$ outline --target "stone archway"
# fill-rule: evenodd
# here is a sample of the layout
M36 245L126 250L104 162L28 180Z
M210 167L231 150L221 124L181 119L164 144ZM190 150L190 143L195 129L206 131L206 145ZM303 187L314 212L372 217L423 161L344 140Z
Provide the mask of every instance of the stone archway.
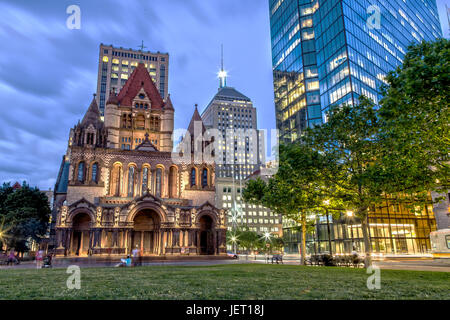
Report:
M137 247L138 249L142 250L144 255L158 254L159 243L158 241L159 237L160 225L161 221L158 213L151 209L142 209L136 214L135 214L133 219L134 225L133 230L131 233L130 246L130 251Z
M88 255L90 247L90 229L92 220L89 214L85 212L80 212L73 217L72 224L72 233L70 250L70 254L78 256Z
M199 246L201 255L214 255L215 251L214 238L214 233L213 228L214 222L212 218L208 215L202 215L199 220L199 242L200 240Z

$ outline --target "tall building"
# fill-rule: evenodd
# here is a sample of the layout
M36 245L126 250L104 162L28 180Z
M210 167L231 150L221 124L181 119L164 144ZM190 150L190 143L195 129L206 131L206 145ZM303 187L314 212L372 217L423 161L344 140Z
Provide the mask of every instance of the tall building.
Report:
M97 88L97 102L102 116L104 115L105 103L111 91L118 93L125 84L132 73L136 68L139 62L143 62L158 90L163 99L167 99L168 91L168 81L169 59L168 53L153 52L140 50L127 49L120 47L119 48L109 45L100 44L99 53L98 75ZM141 48L145 48L142 44Z
M277 127L280 131L280 139L284 142L297 141L305 128L327 121L326 113L332 105L348 104L354 105L361 94L378 103L380 99L380 88L385 82L385 75L401 64L409 44L432 40L442 36L435 0L388 0L269 0L276 116ZM386 254L413 253L426 253L430 251L429 232L436 230L436 219L431 203L420 213L412 212L392 198L387 198L385 202L370 209L369 220L369 234L374 252ZM308 253L364 251L360 220L343 212L337 220L331 216L318 218L314 232L307 237ZM298 245L301 240L299 231L292 222L285 220L283 230L287 252L298 252ZM446 224L446 219L440 219L442 225Z
M226 73L223 69L219 72L220 83L218 91L201 115L207 129L217 129L222 139L218 139L218 145L215 151L216 163L216 207L228 209L228 229L247 226L250 230L262 233L273 233L281 236L282 229L281 216L273 214L265 207L247 204L243 201L242 194L247 179L260 169L265 164L265 149L264 132L257 130L257 113L251 99L241 93L234 88L227 86Z
M226 251L226 218L224 210L219 210L213 205L215 194L214 163L194 162L192 154L186 153L186 157L177 162L173 153L171 136L173 131L175 110L169 97L163 98L144 63L139 63L118 94L112 92L107 101L103 122L95 97L82 120L71 129L67 152L63 159L55 188L53 237L56 254L72 256L93 255L129 254L133 248L138 248L147 256L180 255L224 255ZM185 137L187 142L192 140L191 124ZM196 111L191 122L200 120Z
M234 88L225 86L219 88L217 92L202 114L202 119L206 127L217 129L222 136L218 150L216 150L216 157L223 163L218 163L216 169L216 175L221 178L232 177L237 180L243 179L258 169L265 159L263 133L257 130L257 112L251 100Z
M280 138L287 142L297 140L305 128L326 121L325 114L331 105L347 103L355 104L359 95L363 94L378 103L380 96L380 87L384 82L385 75L401 63L409 44L441 37L442 33L435 1L413 0L407 1L397 0L269 0L274 82L274 91L277 127L280 131Z

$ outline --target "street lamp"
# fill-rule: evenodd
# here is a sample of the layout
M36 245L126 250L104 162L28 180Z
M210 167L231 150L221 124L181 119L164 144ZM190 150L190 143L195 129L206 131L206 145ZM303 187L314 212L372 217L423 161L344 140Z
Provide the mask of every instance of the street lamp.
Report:
M237 241L237 237L236 236L232 236L231 238L232 244L233 242L234 253L237 254L236 245Z
M329 220L329 216L328 205L330 204L330 200L326 200L322 203L324 203L326 212L327 226L328 236L329 250L331 257L333 254L332 250L331 235L330 224Z
M349 210L347 211L346 212L347 217L352 223L353 221L354 213L353 211ZM353 227L353 223L350 226L351 233L352 245L352 252L353 250L354 244Z

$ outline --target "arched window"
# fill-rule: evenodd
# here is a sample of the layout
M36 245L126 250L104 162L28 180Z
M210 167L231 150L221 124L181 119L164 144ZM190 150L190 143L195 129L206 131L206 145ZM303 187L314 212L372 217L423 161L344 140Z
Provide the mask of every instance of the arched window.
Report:
M160 168L159 167L156 171L156 195L157 197L161 197L162 187L162 169Z
M80 182L84 182L84 178L85 164L84 162L80 162L78 166L78 171L77 175L79 183Z
M115 164L112 170L111 174L111 178L110 191L111 195L118 197L121 195L122 185L122 166L119 164Z
M91 180L91 181L97 183L98 181L98 165L99 164L95 163L92 165Z
M178 193L177 190L177 171L176 167L172 166L169 171L169 197L172 198L176 198Z
M190 181L191 187L195 186L196 184L196 169L194 168L191 169Z
M134 193L135 177L135 167L131 166L130 168L129 166L128 181L128 197L134 197Z
M205 167L202 172L202 188L204 188L208 186L208 171Z
M143 169L142 178L142 194L144 194L149 188L148 182L148 178L149 168L148 167L144 167Z

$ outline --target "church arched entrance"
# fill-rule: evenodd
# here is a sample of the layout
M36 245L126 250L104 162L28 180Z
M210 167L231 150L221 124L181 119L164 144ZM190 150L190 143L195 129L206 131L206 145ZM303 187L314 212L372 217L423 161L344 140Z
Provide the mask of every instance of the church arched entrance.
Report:
M91 223L91 219L89 214L83 212L77 214L73 219L72 227L73 229L72 237L71 254L79 256L87 255L89 251L89 245L90 239L89 232Z
M158 214L154 211L150 209L144 209L135 215L133 222L134 222L134 226L133 230L131 234L131 250L137 247L139 249L145 254L158 254L158 237L160 225L160 219Z
M200 228L200 254L203 255L213 255L214 253L214 242L213 225L213 221L211 217L207 215L203 215L199 220Z

